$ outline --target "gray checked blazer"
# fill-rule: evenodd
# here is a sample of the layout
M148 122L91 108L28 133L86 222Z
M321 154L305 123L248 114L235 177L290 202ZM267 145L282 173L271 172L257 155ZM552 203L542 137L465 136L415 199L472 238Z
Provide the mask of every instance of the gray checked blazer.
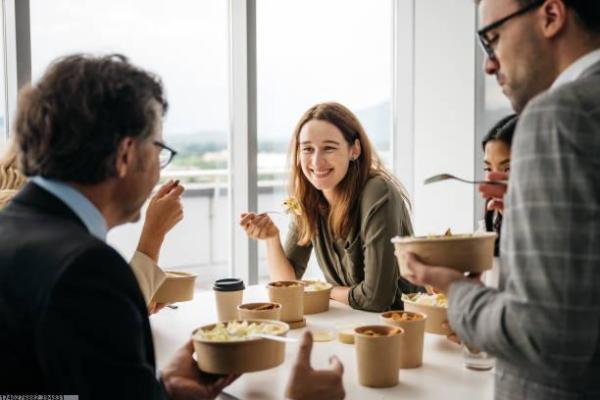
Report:
M449 320L452 327L464 341L489 352L497 357L495 398L536 400L563 399L600 399L600 62L591 67L577 80L541 94L530 102L521 116L513 144L510 181L503 224L500 261L505 278L503 291L483 287L462 281L452 285L449 294Z

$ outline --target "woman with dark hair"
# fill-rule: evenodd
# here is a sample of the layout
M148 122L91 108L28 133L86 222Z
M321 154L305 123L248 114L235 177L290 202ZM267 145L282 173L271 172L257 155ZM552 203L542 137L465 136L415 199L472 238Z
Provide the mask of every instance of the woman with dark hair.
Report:
M390 240L395 235L412 235L408 196L400 183L383 167L358 119L350 110L338 103L320 103L308 109L297 124L292 137L289 152L291 167L289 193L298 209L293 218L284 247L281 243L278 229L267 214L244 213L241 217L240 224L251 238L265 240L270 278L274 280L293 280L301 278L305 271L313 248L325 279L334 286L330 297L358 309L378 311L402 307L401 294L418 291L418 287L412 285L399 276L397 263Z
M510 170L510 158L512 141L518 118L517 114L513 114L505 117L495 124L482 141L482 146L484 153L484 163L485 179L488 180L490 173L504 173L508 174ZM492 198L486 200L485 219L486 230L496 232L498 236L495 245L495 256L497 257L499 253L499 246L501 225L502 221L503 205L502 199L496 199Z

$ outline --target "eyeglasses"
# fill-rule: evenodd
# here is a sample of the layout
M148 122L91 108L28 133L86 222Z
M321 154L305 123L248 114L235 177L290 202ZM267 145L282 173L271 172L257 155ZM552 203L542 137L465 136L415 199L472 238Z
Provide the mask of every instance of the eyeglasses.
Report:
M161 169L166 167L173 159L178 152L165 144L159 141L154 141L153 144L161 149L159 153L159 163Z
M546 0L538 0L514 12L488 25L477 31L477 34L482 48L490 60L495 60L496 56L492 45L498 40L498 36L491 38L488 37L488 33L504 24L508 21L518 16L522 15L542 6Z

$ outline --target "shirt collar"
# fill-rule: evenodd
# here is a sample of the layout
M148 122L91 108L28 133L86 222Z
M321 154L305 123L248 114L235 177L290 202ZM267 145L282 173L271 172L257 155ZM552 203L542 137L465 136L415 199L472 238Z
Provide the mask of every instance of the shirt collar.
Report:
M40 176L35 176L30 180L49 192L64 202L81 220L91 234L101 240L106 242L107 230L108 232L106 221L104 217L96 207L80 192L71 186L61 181L51 179L47 179Z
M577 80L586 70L596 63L600 61L600 49L596 49L579 58L568 67L559 75L551 86L551 90L553 90L564 84Z

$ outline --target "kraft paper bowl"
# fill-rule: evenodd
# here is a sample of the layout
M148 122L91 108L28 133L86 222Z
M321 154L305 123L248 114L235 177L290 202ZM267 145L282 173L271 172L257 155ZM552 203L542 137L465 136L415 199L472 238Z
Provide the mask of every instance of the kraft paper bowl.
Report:
M403 298L404 306L404 310L409 312L422 313L427 316L425 323L425 332L434 334L447 335L451 333L451 330L442 326L442 324L448 320L447 311L447 307L444 307L417 303L404 299Z
M198 367L205 372L216 374L236 374L259 371L273 368L283 363L285 355L285 343L261 338L252 338L242 341L212 341L199 338L194 335L201 329L211 329L217 324L210 324L198 328L192 332L192 339ZM269 323L281 326L283 329L279 336L285 336L289 330L289 326L281 321L269 320L247 320L248 322ZM226 325L232 321L222 323Z
M397 385L399 381L400 360L402 349L402 337L404 333L402 328L383 325L370 325L355 328L355 348L357 364L359 383L364 386L373 387L389 387ZM371 336L366 333L373 332L384 336Z
M400 368L416 368L421 366L423 358L424 338L427 316L426 314L417 312L395 310L397 311L390 311L380 314L380 318L385 324L402 328L405 332L402 336L402 349L400 359ZM394 314L407 314L411 317L417 319L405 320L398 320L393 318Z
M171 303L189 301L193 299L195 282L197 275L192 273L185 272L167 271L165 279L154 294L151 301L158 303Z
M325 283L318 281L304 280L300 281L305 285L304 294L304 314L314 314L329 311L329 306L330 294L332 289L332 285L326 282L327 288L319 290L306 290L308 286L314 283Z
M274 303L278 303L282 305L281 314L281 321L290 323L304 320L303 319L304 313L304 287L300 281L278 281L274 282L270 282L267 286L270 301Z
M406 276L409 272L402 256L407 252L415 253L424 264L450 267L462 272L482 272L492 268L496 233L490 232L484 232L473 234L460 234L449 236L411 237L395 237L391 239L395 247L401 276Z
M264 319L269 320L281 320L281 304L277 303L270 303L266 302L264 303L250 303L242 304L237 307L240 321L241 320ZM269 307L269 309L259 309L264 307Z

